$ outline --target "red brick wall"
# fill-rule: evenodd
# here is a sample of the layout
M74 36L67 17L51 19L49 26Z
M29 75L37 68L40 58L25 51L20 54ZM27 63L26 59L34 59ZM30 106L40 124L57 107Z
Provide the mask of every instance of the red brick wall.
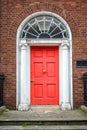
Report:
M48 11L53 12L59 15L64 18L69 25L71 29L72 33L72 37L73 43L72 41L73 51L73 89L74 107L78 107L83 104L84 100L83 97L84 93L82 76L85 71L86 73L87 69L85 68L81 69L76 67L76 60L80 59L82 60L83 59L87 60L87 36L86 38L87 32L87 4L86 0L73 0L75 1L69 0L43 0L45 1L39 0L0 0L0 7L1 12L0 17L0 71L3 72L4 72L5 76L6 76L4 86L4 104L9 108L15 109L16 103L16 38L17 30L21 22L29 15L30 15L35 12L40 11Z

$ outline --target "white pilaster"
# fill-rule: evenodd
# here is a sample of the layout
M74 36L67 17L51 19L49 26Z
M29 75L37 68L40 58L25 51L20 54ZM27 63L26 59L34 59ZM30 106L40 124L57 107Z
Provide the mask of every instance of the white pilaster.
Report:
M27 78L27 45L26 41L21 41L21 43L19 45L21 49L21 69L20 82L20 103L18 107L18 110L28 110L29 106L28 103L27 99L28 101L27 94L27 86L28 88L27 84L27 80L26 82Z
M62 59L63 57L62 62L62 101L61 108L62 110L71 109L70 100L70 95L69 80L69 43L67 41L63 41L61 45L62 49Z

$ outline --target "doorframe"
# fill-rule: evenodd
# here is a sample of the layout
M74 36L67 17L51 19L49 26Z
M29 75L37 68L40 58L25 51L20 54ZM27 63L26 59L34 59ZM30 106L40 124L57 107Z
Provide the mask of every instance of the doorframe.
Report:
M73 92L72 75L72 40L71 31L68 25L65 20L58 15L55 14L51 12L45 11L40 11L42 12L33 13L35 14L31 15L24 19L24 20L20 25L17 31L16 54L17 59L16 62L16 108L20 110L27 110L29 109L30 101L29 95L30 95L29 87L30 87L30 54L30 46L59 46L59 82L59 92L60 96L59 104L60 104L62 109L72 109L73 107ZM39 14L50 14L54 16L54 15L64 23L67 28L68 31L70 36L68 40L66 39L59 39L53 40L55 39L43 40L43 39L41 40L37 39L39 40L34 39L30 40L24 39L20 39L20 34L22 29L26 22L26 21ZM64 80L64 78L63 73L64 65L62 65L64 57L64 53L63 55L64 52L67 56L68 54L68 61L66 65L68 64L68 68L69 72L68 75L68 79L65 80L68 80L69 92L69 104L63 103L63 95L64 95L62 91L63 89L63 85L62 80L63 82L63 79L66 84L68 82ZM24 77L25 82L22 82L21 77L22 79L24 74L25 75L25 79ZM24 84L26 89L25 89L21 86ZM27 69L24 71L23 71L23 67ZM25 59L25 62L22 61L22 59ZM24 92L25 92L23 96L22 93Z

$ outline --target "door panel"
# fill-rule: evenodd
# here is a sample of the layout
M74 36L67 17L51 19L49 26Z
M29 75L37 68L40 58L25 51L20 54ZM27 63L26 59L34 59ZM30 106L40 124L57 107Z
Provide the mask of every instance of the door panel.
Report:
M35 84L34 87L34 94L35 98L43 98L43 84ZM37 90L38 90L38 91L37 92Z
M58 49L59 51L58 47L31 47L31 104L59 104L59 68L58 64L59 66L58 60L59 62L59 58L58 53L59 55Z
M47 97L50 98L55 98L56 85L54 84L47 84ZM50 88L51 88L51 89L50 90Z
M37 77L41 77L42 75L42 73L43 63L39 62L35 62L34 65L34 76ZM38 70L36 69L39 68Z
M47 76L50 77L55 77L56 75L56 73L55 62L47 62Z

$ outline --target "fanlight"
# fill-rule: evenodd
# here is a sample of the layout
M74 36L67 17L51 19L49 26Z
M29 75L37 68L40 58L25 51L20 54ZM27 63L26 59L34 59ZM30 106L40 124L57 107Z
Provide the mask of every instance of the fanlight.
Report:
M33 18L26 23L22 30L21 34L21 38L34 39L43 39L43 38L47 39L52 38L50 39L63 38L69 38L68 32L66 27L65 26L61 21L54 17L50 16L40 16Z

